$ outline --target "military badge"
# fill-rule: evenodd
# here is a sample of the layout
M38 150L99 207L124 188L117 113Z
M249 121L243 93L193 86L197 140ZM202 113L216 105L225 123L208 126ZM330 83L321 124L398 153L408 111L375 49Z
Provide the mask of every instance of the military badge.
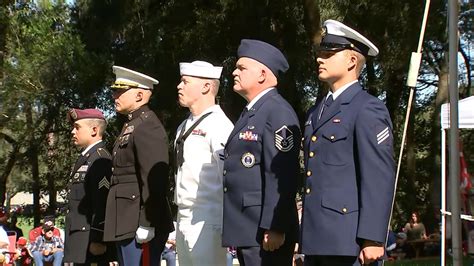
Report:
M312 122L311 119L309 119L305 122L305 126L311 125Z
M195 129L192 131L192 135L196 135L204 137L208 134L200 129Z
M132 133L134 130L134 126L132 125L130 126L128 126L125 130L123 134L123 135Z
M325 27L323 27L321 31L321 38L324 38L327 34L327 28Z
M255 163L255 157L252 153L248 152L247 152L242 155L241 160L242 165L247 168L251 168Z
M86 172L88 168L88 165L83 165L76 171L81 172Z
M283 152L287 152L291 150L294 146L293 134L291 130L285 125L278 129L275 133L275 147L279 150Z
M77 113L76 113L75 109L71 109L69 113L69 114L73 121L75 121L78 117Z
M249 130L252 130L256 127L252 125L247 127Z
M79 173L75 173L73 177L74 180L78 180L80 175Z
M239 133L239 139L249 141L257 141L258 139L258 134L254 133L251 131L247 130L247 131Z

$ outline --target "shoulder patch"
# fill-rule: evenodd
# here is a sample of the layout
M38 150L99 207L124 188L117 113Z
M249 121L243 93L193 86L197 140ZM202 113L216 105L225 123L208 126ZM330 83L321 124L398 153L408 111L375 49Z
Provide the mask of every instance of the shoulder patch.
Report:
M288 152L294 147L293 132L285 125L278 129L275 133L275 147L279 150L283 152Z

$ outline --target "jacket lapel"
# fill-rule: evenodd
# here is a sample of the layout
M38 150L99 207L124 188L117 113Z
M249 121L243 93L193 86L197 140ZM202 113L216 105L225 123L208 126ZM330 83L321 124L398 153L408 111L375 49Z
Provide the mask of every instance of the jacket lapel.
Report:
M342 94L337 97L335 101L331 104L327 110L325 110L321 117L317 122L314 127L314 131L318 130L320 127L326 123L337 114L341 112L345 105L349 104L355 95L356 95L362 90L362 86L357 82L347 88ZM319 111L324 101L321 101L320 106L316 109Z
M257 101L251 108L251 109L246 112L236 123L233 130L229 136L226 146L231 143L230 139L233 139L235 135L239 133L243 127L247 125L250 118L253 117L258 110L263 104L265 101L278 93L277 89L273 89L268 92Z
M91 154L92 154L100 147L104 147L105 145L103 141L101 141L89 149L87 153L83 156L81 155L76 162L73 169L72 170L71 174L72 174L76 173L79 168L86 162L90 155Z

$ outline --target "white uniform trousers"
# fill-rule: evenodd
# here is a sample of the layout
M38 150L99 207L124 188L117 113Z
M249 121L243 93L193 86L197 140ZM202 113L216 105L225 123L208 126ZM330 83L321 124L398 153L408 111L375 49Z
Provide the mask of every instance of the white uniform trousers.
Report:
M176 231L176 247L178 255L178 261L180 266L226 266L226 259L227 249L222 246L222 225L209 225L202 221L192 225L191 222L178 222L178 227Z

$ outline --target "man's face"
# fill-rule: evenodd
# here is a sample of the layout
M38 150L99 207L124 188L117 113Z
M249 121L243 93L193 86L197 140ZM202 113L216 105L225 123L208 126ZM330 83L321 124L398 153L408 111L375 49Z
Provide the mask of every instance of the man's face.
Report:
M340 51L320 51L317 57L317 62L319 66L318 70L319 78L322 82L333 83L343 77L348 71L348 65L350 58L346 50L342 50Z
M113 97L115 102L115 106L116 112L123 114L127 114L131 111L133 111L134 106L136 102L138 90L134 89L113 89Z
M261 71L260 64L255 60L245 57L243 57L238 60L236 64L236 68L232 74L234 77L234 85L233 87L234 91L240 94L245 94L257 84L258 84L258 80L261 75Z
M46 239L51 239L53 235L53 230L50 230L46 232L45 231L44 235Z
M74 122L72 132L71 130L72 136L72 140L75 146L79 147L80 148L84 148L88 146L94 133L93 131L93 127L90 126L87 119L82 119Z
M202 95L202 88L204 87L206 80L198 78L189 76L181 76L181 82L177 85L178 92L178 96L179 104L184 107L189 107L199 100Z

